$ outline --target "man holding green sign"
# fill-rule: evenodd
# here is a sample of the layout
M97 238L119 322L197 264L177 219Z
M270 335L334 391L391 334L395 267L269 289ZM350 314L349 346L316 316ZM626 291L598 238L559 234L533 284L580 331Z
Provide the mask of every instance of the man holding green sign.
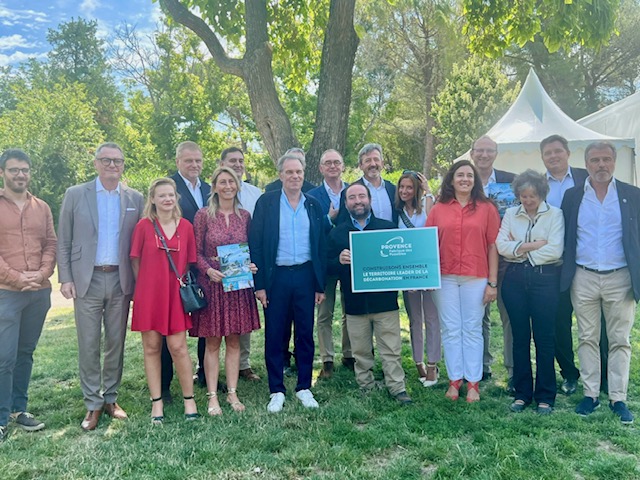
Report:
M371 211L371 194L363 184L351 184L345 191L345 205L350 218L332 230L329 238L328 261L328 275L338 275L343 293L347 318L347 327L355 361L355 373L358 384L365 393L376 387L373 374L374 357L372 336L376 335L377 349L381 358L385 383L391 395L402 405L408 405L413 402L406 392L405 377L401 362L401 343L397 291L383 291L364 293L353 293L352 288L351 269L350 232L389 229L395 229L396 225L388 221L376 218Z

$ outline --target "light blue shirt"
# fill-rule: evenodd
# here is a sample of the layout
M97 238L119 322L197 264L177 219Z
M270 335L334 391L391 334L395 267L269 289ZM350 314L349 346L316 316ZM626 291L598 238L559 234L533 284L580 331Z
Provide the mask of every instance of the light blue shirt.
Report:
M119 265L119 229L120 207L120 183L114 191L109 191L105 189L100 180L96 177L96 193L98 213L98 239L95 262L95 266L112 265Z
M203 208L204 204L204 201L201 190L201 181L198 177L198 179L195 186L179 172L178 172L180 176L184 181L189 191L197 204L198 208Z
M365 225L364 227L355 219L350 215L350 216L353 226L357 228L358 230L363 231L370 222L371 218L371 212L366 219L365 221Z
M284 191L282 190L280 200L280 217L279 240L275 263L279 266L289 266L302 264L311 260L310 231L310 220L305 205L305 197L301 192L301 197L295 210L292 207Z
M393 217L393 210L390 199L385 186L385 181L381 179L380 187L376 187L365 178L362 177L363 182L369 190L371 194L371 208L376 217L382 219L389 221L392 221Z
M547 171L546 176L549 187L549 192L546 199L547 203L555 207L560 208L565 192L569 189L575 186L575 182L572 176L571 168L568 168L567 172L561 181L558 180Z
M341 190L337 193L334 192L324 179L323 184L331 202L333 208L338 209L340 208L340 204L341 192L344 190L345 186L344 182L341 182Z

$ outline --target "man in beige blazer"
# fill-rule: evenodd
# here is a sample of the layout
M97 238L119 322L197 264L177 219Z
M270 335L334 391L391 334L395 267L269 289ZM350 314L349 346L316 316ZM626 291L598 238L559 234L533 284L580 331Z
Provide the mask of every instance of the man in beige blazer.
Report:
M124 156L121 148L115 143L104 143L97 148L93 162L98 175L95 180L71 187L66 191L61 208L58 230L58 270L62 296L68 299L73 298L78 341L80 381L87 413L80 426L87 431L96 428L103 410L112 418L126 419L127 415L116 402L122 374L124 345L130 303L134 289L134 279L129 259L131 237L135 226L140 218L144 207L143 195L119 182L124 169ZM104 325L104 357L101 365L101 338Z

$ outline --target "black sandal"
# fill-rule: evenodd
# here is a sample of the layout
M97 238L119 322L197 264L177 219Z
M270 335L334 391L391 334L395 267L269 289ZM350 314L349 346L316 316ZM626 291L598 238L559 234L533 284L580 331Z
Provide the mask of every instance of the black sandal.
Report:
M195 420L200 418L200 414L197 412L193 413L188 413L190 414L185 413L185 419L186 421L190 421ZM192 396L183 396L184 401L185 400L190 400L194 399L194 395L190 395Z
M164 416L153 416L152 415L151 420L152 425L163 425L164 420ZM151 402L154 403L163 400L162 396L161 396L157 398L151 398Z

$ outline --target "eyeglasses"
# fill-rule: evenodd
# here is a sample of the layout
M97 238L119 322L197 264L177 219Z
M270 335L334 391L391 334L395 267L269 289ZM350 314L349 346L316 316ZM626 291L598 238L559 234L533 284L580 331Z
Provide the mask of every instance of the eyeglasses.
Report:
M332 160L326 160L328 161L324 161L321 163L325 166L339 166L343 163L342 162L341 160L336 160L330 161Z
M6 171L13 176L18 175L18 173L23 173L21 174L26 175L30 174L31 170L31 169L27 167L23 168L17 168L13 167L15 168L8 168L4 171Z
M112 163L117 167L121 166L125 163L123 158L112 158L102 157L104 158L99 158L97 159L103 166L107 167Z
M166 238L162 237L159 237L157 233L155 235L154 233L157 248L158 248L165 251L167 250L171 252L179 252L181 247L181 243L179 234L176 232L175 236L176 235L178 243L177 248L170 248L167 243L167 248L166 250L162 242L164 239L166 244Z
M419 177L417 172L412 170L404 170L402 174L405 175L410 175L414 177L414 178L419 180Z
M497 153L497 150L495 149L475 149L474 147L473 151L476 152L480 154L493 154Z

